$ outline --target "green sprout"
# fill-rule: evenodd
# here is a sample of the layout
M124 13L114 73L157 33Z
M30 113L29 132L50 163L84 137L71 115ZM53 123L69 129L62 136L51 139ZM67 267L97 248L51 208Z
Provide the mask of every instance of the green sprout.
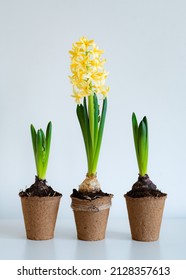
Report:
M39 129L36 134L36 131L33 125L31 123L30 129L31 127L31 133L33 148L36 166L37 173L37 177L42 180L45 180L46 178L46 174L49 156L50 151L50 147L52 130L52 124L50 121L47 126L46 132L46 136L44 133L42 129Z
M87 102L86 97L84 97L83 102L83 104L78 104L77 107L77 114L78 118L81 128L85 145L88 167L88 171L87 175L90 176L96 174L97 167L98 161L101 145L104 127L107 108L107 100L106 96L103 100L103 103L101 116L100 117L99 106L97 96L95 93L94 95L92 95L88 96L88 109L87 106Z
M133 113L132 116L132 120L133 134L134 142L136 153L137 160L139 169L139 173L141 176L145 176L146 173L147 175L148 156L148 125L146 116L143 118L138 127L138 124L137 119L135 113Z

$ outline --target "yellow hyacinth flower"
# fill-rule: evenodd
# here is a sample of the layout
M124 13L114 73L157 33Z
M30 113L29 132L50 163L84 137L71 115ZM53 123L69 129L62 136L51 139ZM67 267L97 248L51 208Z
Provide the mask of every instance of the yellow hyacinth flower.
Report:
M97 45L95 44L94 40L89 40L85 37L81 37L80 40L72 45L72 49L73 50L69 51L71 58L71 63L70 68L73 75L69 77L71 82L73 86L73 93L72 95L77 103L81 103L83 97L89 96L95 94L101 94L104 98L107 94L110 88L105 85L105 80L109 74L104 70L104 65L106 60L101 57L104 51L99 49Z
M89 40L85 37L81 37L80 40L72 45L72 50L69 51L71 59L70 68L72 73L69 77L73 87L73 92L71 96L74 98L77 104L76 111L78 119L81 129L87 157L87 180L94 178L94 185L89 186L89 184L85 185L83 182L79 187L79 191L83 192L100 191L100 186L97 182L95 185L95 181L99 156L102 140L107 109L107 95L110 88L104 83L108 75L104 68L106 60L102 58L103 50L100 50L93 40ZM102 98L98 98L99 94Z

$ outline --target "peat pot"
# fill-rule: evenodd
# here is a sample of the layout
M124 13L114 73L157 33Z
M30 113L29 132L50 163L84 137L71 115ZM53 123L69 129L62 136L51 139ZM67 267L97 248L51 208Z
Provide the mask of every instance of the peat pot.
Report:
M133 198L126 195L124 195L126 202L128 213L128 215L130 226L132 238L133 240L144 241L154 241L158 240L159 236L162 219L165 201L167 195L160 197L149 197Z
M108 196L100 197L93 200L89 200L76 198L72 197L72 202L71 206L73 210L76 225L77 233L77 238L81 240L90 241L92 241L101 240L105 238L105 234L106 230L110 207L111 207L111 200L113 196L114 195L110 195Z
M33 240L45 240L52 239L54 236L54 232L57 216L60 200L62 196L48 197L41 197L36 196L32 197L21 197L22 209L23 213L26 232L27 238Z

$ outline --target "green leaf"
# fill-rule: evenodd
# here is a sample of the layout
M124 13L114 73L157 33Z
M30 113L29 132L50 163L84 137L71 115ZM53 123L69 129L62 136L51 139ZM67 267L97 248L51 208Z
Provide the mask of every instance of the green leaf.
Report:
M136 152L137 160L138 158L138 124L137 119L135 113L133 113L132 116L132 121L133 133L134 143Z
M50 121L47 126L46 133L46 138L43 132L43 136L44 138L42 140L44 150L43 148L43 174L44 178L46 176L46 172L47 170L49 157L50 151L51 140L52 130L52 124Z
M37 169L38 177L41 179L46 179L41 177L44 177L42 176L43 166L43 156L42 141L42 134L41 130L39 130L37 131L36 140L36 153Z
M86 130L84 118L84 112L83 105L81 104L79 105L78 103L76 111L77 113L78 118L80 125L82 131L83 137L86 143Z
M52 125L51 121L50 121L47 126L46 133L46 152L48 158L49 156L51 142L52 129Z
M147 131L145 122L143 120L140 122L139 129L139 155L140 169L140 173L143 177L146 174L147 170Z
M78 104L76 110L78 118L82 132L83 137L86 151L87 156L87 160L89 160L89 148L88 133L87 128L88 130L88 124L87 124L88 122L86 114L86 108L84 108L82 104Z
M95 153L92 167L92 173L95 174L97 169L98 160L101 146L103 134L105 121L107 108L107 99L106 97L103 101L103 104L101 117L99 129L98 134L98 139Z
M44 152L46 149L46 140L45 135L42 129L40 129L41 134L42 138L42 148Z
M146 140L148 146L148 123L146 115L143 119L144 125L145 123L146 131Z
M33 125L31 124L30 128L31 130L32 146L33 144L34 155L36 158L36 131Z
M146 147L144 160L146 169L146 172L144 173L147 173L148 157L148 144L149 146L148 140L149 136L148 138L148 122L146 116L143 118L144 125L145 123L146 131Z

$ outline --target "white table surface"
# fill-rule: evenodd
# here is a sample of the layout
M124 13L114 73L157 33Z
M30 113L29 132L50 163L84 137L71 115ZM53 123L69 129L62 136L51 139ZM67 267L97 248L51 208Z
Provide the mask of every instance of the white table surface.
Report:
M181 260L186 260L186 219L164 219L162 223L160 238L157 242L139 242L131 240L128 219L109 219L109 220L107 227L107 232L105 240L99 241L94 241L90 242L77 240L76 235L76 230L74 220L68 219L60 220L58 219L56 226L54 239L45 241L35 241L27 240L25 236L25 232L23 220L0 220L0 260L29 260L33 259L44 260L50 259L73 260L89 260L93 259L108 260L122 260L141 260L145 259L154 260L166 259L169 260L174 259Z

